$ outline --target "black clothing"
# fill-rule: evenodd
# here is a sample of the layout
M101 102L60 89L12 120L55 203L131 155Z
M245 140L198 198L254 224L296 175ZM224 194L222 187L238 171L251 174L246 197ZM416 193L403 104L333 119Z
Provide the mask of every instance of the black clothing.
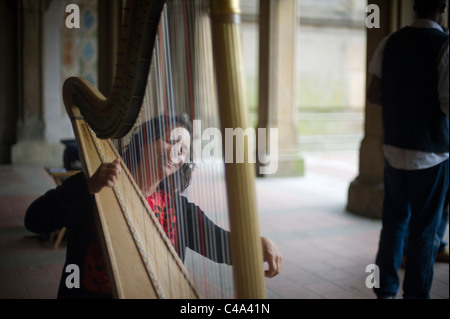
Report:
M25 216L25 226L29 231L40 234L47 233L66 227L68 231L67 252L58 294L58 298L107 298L112 296L92 293L82 288L67 288L65 281L68 275L65 271L67 265L74 264L80 268L80 277L83 278L83 268L88 247L95 239L96 234L94 225L93 208L95 204L94 197L88 192L84 174L80 173L69 178L60 186L49 191L34 201L29 207ZM177 217L178 239L177 251L182 261L184 259L187 247L217 262L231 264L229 253L229 232L215 225L204 213L200 208L193 203L189 203L186 197L177 194L174 198Z
M382 69L382 85L381 92L384 135L384 143L390 145L405 149L427 152L444 153L449 152L449 123L447 115L441 110L438 89L438 78L437 67L442 47L449 38L448 34L435 28L404 27L390 36L384 51Z

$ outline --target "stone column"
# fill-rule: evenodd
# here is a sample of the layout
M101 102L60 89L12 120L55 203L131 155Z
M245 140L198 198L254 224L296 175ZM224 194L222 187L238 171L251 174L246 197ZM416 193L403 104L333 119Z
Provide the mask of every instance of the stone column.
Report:
M78 4L81 8L81 28L70 28L65 24L66 6L69 2L53 0L19 0L17 5L18 9L18 32L19 36L18 45L18 119L16 124L17 142L12 147L12 164L33 164L58 167L63 166L63 158L64 146L60 141L64 139L73 138L73 131L62 101L62 84L66 77L74 75L97 79L97 72L96 63L92 62L97 60L97 36L95 31L97 23L97 2L89 2L73 0L71 4ZM68 39L66 35L71 35L73 39Z
M17 5L16 1L0 1L0 36L5 44L0 52L0 87L0 164L11 164L11 146L15 143L16 135L16 129L15 125L18 115L17 86L17 38Z
M44 132L42 82L43 84L42 55L43 49L42 45L43 27L42 14L44 3L42 0L21 0L19 7L19 34L20 38L19 43L19 83L19 117L16 128L17 132L17 142L12 148L12 160L13 164L20 163L43 163L48 162L51 151L48 144L44 140Z
M383 138L381 114L381 106L374 105L367 101L365 112L365 135L361 144L360 152L359 173L358 177L352 181L349 187L348 194L347 210L356 214L372 218L381 218L384 194L383 175L384 165L383 142ZM367 67L378 45L385 36L403 26L412 22L414 17L413 7L413 0L402 1L396 0L373 0L369 3L378 5L380 12L380 28L367 29ZM367 72L366 84L369 86L372 75Z
M296 25L297 1L288 0L260 0L260 43L259 88L259 99L258 128L278 128L278 168L275 174L263 176L301 176L304 172L304 163L299 153L297 122L297 116L294 95ZM257 169L259 175L259 168L264 165L258 162ZM271 152L275 151L273 147L269 146ZM269 137L265 140L269 141Z

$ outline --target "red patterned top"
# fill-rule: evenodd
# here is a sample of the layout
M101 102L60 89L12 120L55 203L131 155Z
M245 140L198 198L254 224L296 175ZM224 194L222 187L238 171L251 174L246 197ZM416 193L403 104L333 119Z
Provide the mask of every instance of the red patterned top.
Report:
M162 226L165 232L173 246L176 247L176 239L177 235L176 226L176 215L175 210L173 207L173 202L171 196L162 190L157 192L146 198L149 205L159 222Z
M105 294L111 294L111 287L109 279L107 275L106 269L99 240L97 236L95 236L95 240L92 241L88 247L86 253L83 271L82 284L86 290L98 293ZM96 235L95 228L94 230Z

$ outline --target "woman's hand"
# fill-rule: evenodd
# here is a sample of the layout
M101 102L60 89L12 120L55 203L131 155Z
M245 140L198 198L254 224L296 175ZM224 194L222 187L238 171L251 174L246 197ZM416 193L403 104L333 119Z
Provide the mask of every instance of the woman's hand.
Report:
M116 182L120 173L121 173L120 160L116 159L111 163L102 163L96 171L87 181L88 190L90 194L94 194L100 192L105 186L112 187Z
M281 270L282 266L282 257L281 253L276 245L269 239L265 237L261 237L262 241L263 254L264 262L267 262L269 267L268 270L265 270L265 276L270 278L275 276L279 274Z

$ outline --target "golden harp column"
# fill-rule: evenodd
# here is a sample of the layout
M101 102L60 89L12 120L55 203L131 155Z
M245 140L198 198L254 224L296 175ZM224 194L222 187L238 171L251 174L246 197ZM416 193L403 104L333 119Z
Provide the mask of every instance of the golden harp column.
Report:
M244 146L244 163L225 163L231 233L230 239L236 297L240 299L257 298L266 298L264 275L262 264L263 259L257 211L255 187L254 183L255 175L255 166L249 160L250 151L247 140ZM240 27L240 8L238 0L211 0L213 55L216 73L216 82L220 117L222 132L227 128L240 128L244 130L249 127L248 112L246 105Z

